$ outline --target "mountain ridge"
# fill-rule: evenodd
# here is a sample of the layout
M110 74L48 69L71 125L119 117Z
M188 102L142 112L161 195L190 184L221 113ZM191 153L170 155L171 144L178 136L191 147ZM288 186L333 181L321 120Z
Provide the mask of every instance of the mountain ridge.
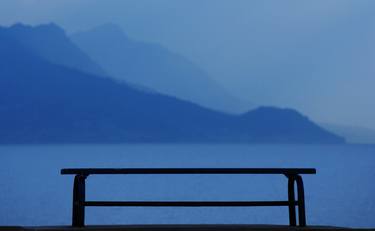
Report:
M35 26L31 26L20 23L17 23L9 27L0 27L0 32L19 42L20 44L29 49L42 58L50 62L94 74L105 76L108 74L86 54L69 39L64 30L55 23L43 24Z
M321 128L296 111L266 107L259 108L240 115L234 115L205 108L190 102L185 101L158 93L141 91L125 83L120 83L113 79L91 74L74 68L56 64L43 58L37 52L4 33L0 32L0 144L26 143L112 143L157 142L189 143L193 142L238 143L344 143L344 139Z
M118 26L110 23L95 27L89 30L75 33L70 36L76 44L114 77L121 80L153 89L161 93L187 100L213 109L235 113L244 112L253 105L247 102L243 102L230 94L218 83L211 78L204 70L182 55L172 51L160 44L135 40L131 38Z

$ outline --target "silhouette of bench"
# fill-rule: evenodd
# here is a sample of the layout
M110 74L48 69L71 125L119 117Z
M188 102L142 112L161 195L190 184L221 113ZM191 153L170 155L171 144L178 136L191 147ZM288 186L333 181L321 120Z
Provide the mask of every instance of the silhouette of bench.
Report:
M299 226L306 227L305 202L303 180L300 174L316 174L316 169L310 168L127 168L123 169L107 168L77 168L73 169L62 169L61 174L66 175L68 174L75 175L73 190L72 227L81 227L85 226L85 207L90 206L123 206L158 207L237 207L260 206L289 206L289 222L290 226L297 226L296 213L296 207L298 207L298 216ZM96 175L99 174L187 174L276 174L285 175L288 180L288 201L86 201L85 196L85 186L86 178L90 175ZM295 197L295 182L297 186L297 201Z

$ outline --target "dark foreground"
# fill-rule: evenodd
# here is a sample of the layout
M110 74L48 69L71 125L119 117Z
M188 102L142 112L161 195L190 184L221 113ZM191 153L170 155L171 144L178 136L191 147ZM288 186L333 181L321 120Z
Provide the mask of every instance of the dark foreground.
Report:
M74 228L67 226L40 227L0 227L0 231L68 231L254 231L258 230L265 231L272 231L276 230L280 231L307 230L320 230L318 231L331 230L375 230L375 229L353 229L337 227L319 226L311 226L302 228L298 227L294 227L278 225L124 225L122 226L89 226L82 228Z

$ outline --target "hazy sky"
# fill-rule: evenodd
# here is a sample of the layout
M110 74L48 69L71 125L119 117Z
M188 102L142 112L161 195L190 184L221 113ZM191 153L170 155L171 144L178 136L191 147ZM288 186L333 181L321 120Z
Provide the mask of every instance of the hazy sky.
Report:
M363 126L375 128L375 90L375 1L370 0L203 0L0 0L0 24L7 25L20 21L26 23L35 24L53 21L65 28L69 33L99 25L108 22L113 22L121 25L128 35L136 39L157 42L188 57L203 68L235 95L260 104L294 107L318 121Z

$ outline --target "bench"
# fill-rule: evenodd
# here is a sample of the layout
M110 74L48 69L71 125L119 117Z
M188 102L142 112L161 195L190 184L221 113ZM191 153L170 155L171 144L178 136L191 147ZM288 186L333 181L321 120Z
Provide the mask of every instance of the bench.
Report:
M236 207L259 206L287 206L289 209L289 226L297 226L296 211L296 206L298 209L298 224L302 227L306 226L305 202L303 181L301 175L304 174L316 174L316 169L310 168L126 168L122 169L114 168L76 168L72 169L62 169L60 174L67 175L75 175L74 180L73 192L72 227L85 227L85 207L90 206L126 206L157 207ZM288 180L288 201L86 201L85 196L85 186L86 178L90 175L95 175L98 174L187 174L274 174L285 175ZM297 201L295 195L295 182L297 187Z

